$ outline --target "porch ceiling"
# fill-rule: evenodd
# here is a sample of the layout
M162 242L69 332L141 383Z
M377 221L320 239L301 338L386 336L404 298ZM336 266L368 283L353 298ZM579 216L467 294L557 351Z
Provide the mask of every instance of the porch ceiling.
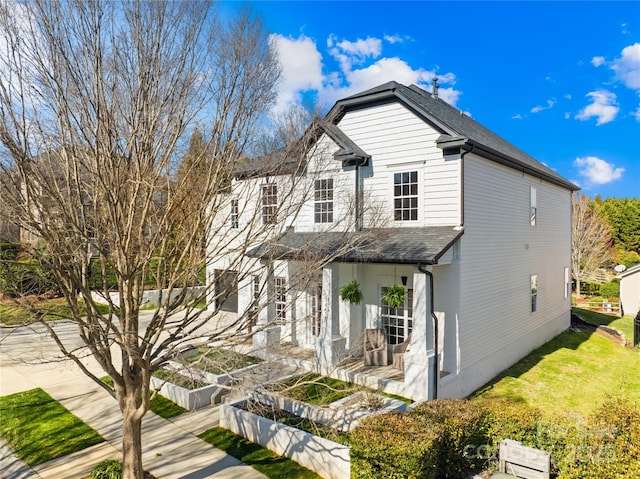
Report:
M249 251L248 256L268 259L325 260L344 262L411 264L421 263L434 264L462 235L465 230L452 227L426 227L424 228L394 228L368 229L358 232L297 232L290 230L277 239L265 242Z

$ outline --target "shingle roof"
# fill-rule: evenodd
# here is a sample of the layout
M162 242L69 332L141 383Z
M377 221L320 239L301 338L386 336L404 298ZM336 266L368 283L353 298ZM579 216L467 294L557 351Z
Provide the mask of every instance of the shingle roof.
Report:
M467 150L473 145L478 153L491 159L528 172L536 174L548 180L572 190L578 190L579 188L540 162L483 126L472 118L453 107L441 99L435 98L426 91L415 85L409 87L392 81L338 101L329 115L339 120L343 112L353 108L360 108L371 103L396 99L401 101L443 134L439 142L456 141L461 144L468 145Z
M454 243L463 234L463 230L452 227L425 227L423 228L401 228L367 229L360 232L296 232L289 230L276 240L268 241L250 250L247 255L253 257L276 259L317 260L326 259L331 261L412 264L420 263L435 264L438 260Z

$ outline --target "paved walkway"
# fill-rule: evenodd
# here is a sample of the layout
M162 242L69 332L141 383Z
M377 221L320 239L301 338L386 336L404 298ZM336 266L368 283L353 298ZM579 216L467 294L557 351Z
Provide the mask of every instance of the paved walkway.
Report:
M64 457L30 468L20 461L6 443L0 437L0 479L85 479L96 463L107 458L120 459L122 449L121 416L115 401L109 394L83 374L75 365L68 361L43 364L24 364L24 358L29 361L46 356L48 348L42 345L44 339L33 335L38 332L0 329L0 396L40 387L103 436L106 442ZM213 406L179 416L170 422L148 411L143 421L143 462L145 469L160 479L202 479L206 478L227 479L235 478L264 479L264 475L198 438L197 434L218 424L218 407ZM86 365L102 376L90 358Z

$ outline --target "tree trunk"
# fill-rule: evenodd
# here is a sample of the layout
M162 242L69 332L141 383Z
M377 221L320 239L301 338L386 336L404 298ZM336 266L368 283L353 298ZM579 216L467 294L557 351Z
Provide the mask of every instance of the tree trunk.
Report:
M123 424L122 428L123 436L123 472L122 479L143 479L144 473L142 462L142 438L141 434L142 420L133 404L126 404L123 410Z

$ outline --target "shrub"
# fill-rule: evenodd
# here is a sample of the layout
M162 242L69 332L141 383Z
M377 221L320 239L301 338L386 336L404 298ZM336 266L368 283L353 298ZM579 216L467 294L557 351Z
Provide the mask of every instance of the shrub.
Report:
M351 479L377 479L381 478L400 479L434 479L438 477L436 467L439 450L438 442L441 432L437 425L428 424L418 416L399 413L390 413L386 414L371 416L363 420L351 436Z
M7 296L12 297L18 296L26 294L31 295L43 295L47 293L58 293L59 289L52 274L47 270L41 266L37 260L23 260L21 261L11 260L0 262L0 291Z
M606 298L610 298L619 297L620 293L620 285L619 280L615 280L610 282L602 284L600 287L600 294Z
M491 465L497 467L497 459L499 443L505 439L510 439L518 441L527 446L538 447L538 432L539 424L542 418L542 412L538 409L525 404L515 404L511 402L499 400L484 400L480 399L474 401L481 403L486 412L487 430L487 443L485 448L476 452L482 453L486 459L491 460Z
M97 464L92 470L90 474L90 479L122 479L122 462L115 460L104 460Z
M438 441L438 451L437 463L438 477L445 478L454 478L467 477L470 472L481 470L486 461L482 454L477 454L478 448L487 443L488 418L487 413L482 403L459 399L437 400L418 405L409 414L420 417L422 421L432 426L437 426L441 432Z

